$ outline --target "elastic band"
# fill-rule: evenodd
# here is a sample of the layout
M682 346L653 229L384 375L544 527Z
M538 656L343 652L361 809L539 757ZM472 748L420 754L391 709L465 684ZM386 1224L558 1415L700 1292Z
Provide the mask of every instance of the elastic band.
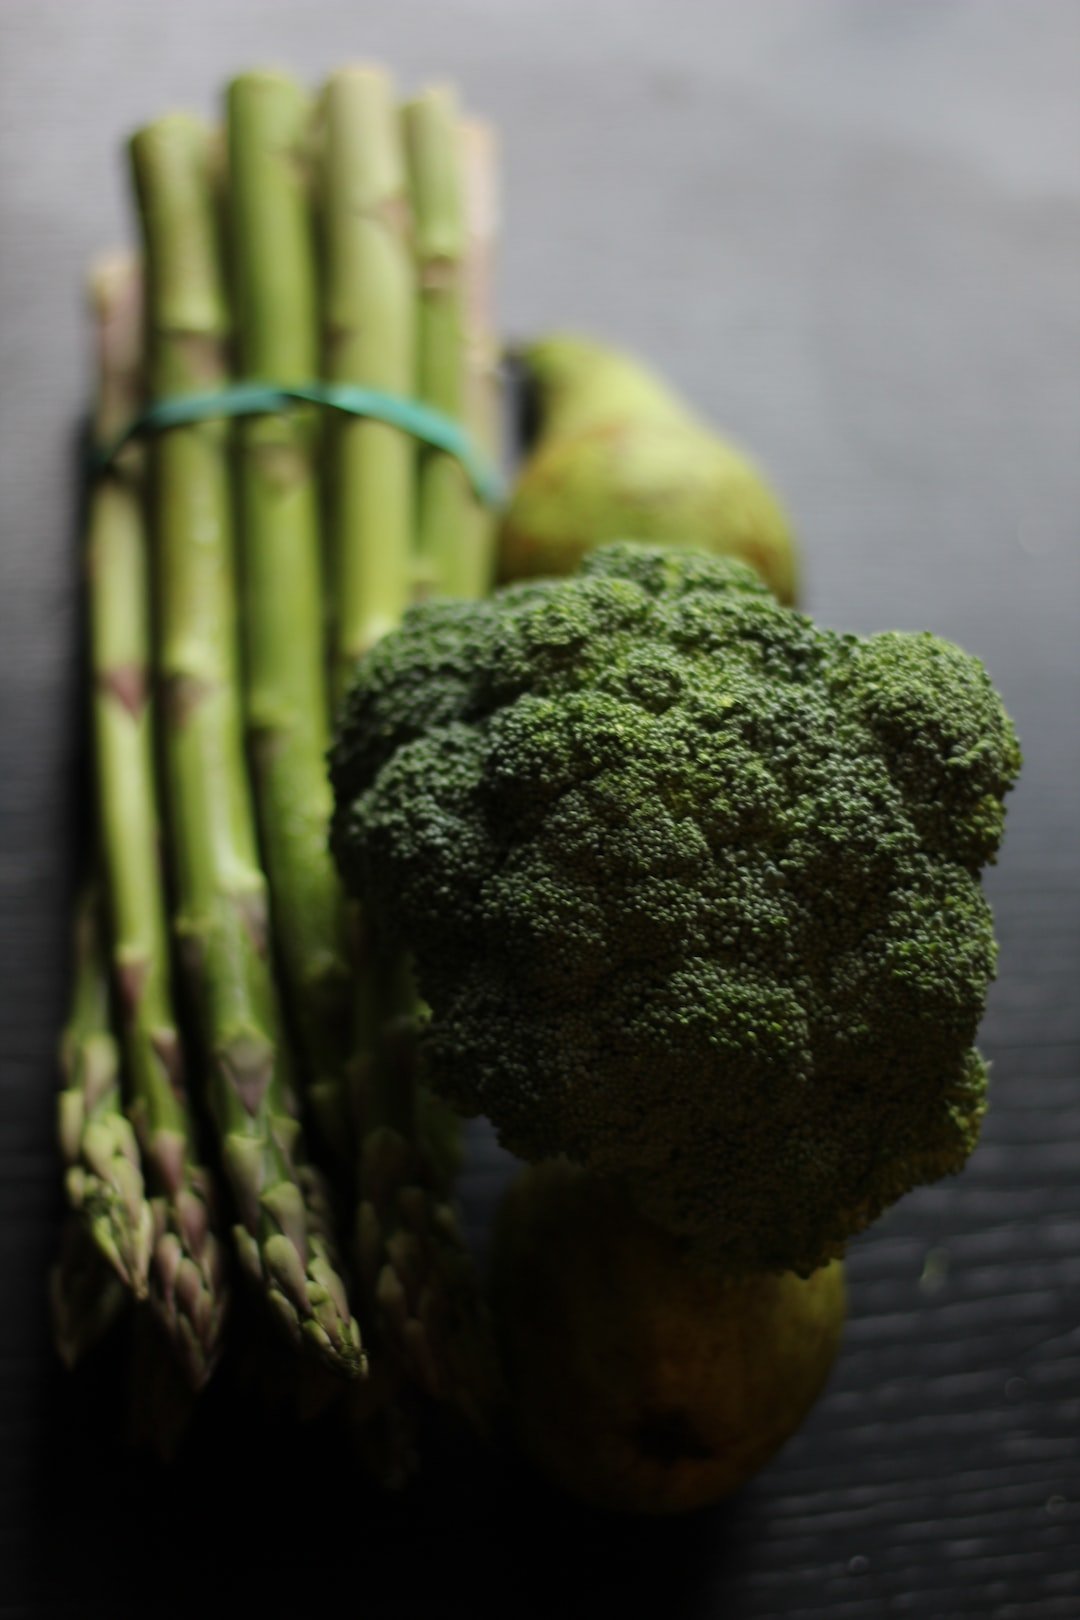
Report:
M455 458L460 463L477 497L487 505L498 508L504 497L504 482L494 465L478 449L462 424L430 406L406 398L355 385L323 382L289 386L241 381L216 392L165 398L150 405L121 432L112 443L91 452L91 472L96 475L107 470L121 450L134 438L212 419L281 413L303 403L328 407L354 416L378 420L406 432L418 440Z

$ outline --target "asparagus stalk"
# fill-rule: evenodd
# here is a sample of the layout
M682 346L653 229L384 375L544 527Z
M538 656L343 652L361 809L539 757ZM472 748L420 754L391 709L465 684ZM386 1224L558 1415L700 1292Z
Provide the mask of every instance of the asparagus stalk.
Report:
M465 225L465 250L463 273L465 395L464 416L474 441L497 465L501 459L502 413L499 345L494 320L494 262L498 229L497 148L494 128L483 120L466 118L461 125L461 139ZM470 518L470 538L463 548L458 585L461 594L472 597L488 593L494 580L496 517L492 509L474 498Z
M147 1201L137 1140L121 1104L119 1051L111 1029L106 956L99 889L93 885L82 896L76 913L72 1002L60 1050L64 1087L58 1099L59 1141L66 1166L65 1187L68 1203L79 1214L98 1249L136 1298L145 1298L154 1230L153 1215Z
M379 68L357 67L337 72L322 90L319 127L321 225L323 240L323 369L330 380L360 384L407 396L411 392L414 368L414 273L411 254L411 222L404 154L392 82ZM415 447L410 437L380 422L342 418L329 423L330 549L334 588L333 663L335 693L340 699L357 659L398 620L410 596L415 506ZM357 953L354 1096L357 1141L363 1142L386 986L377 949L365 933L364 920L354 907L351 916ZM397 1421L397 1391L390 1364L381 1353L375 1357L370 1381L351 1398L366 1439L377 1414L381 1423L391 1414L390 1432L399 1439L410 1430L406 1413ZM408 1475L412 1443L394 1445L383 1478ZM359 1276L366 1326L375 1326L376 1311L366 1275Z
M468 1314L460 1302L479 1299L473 1274L451 1276L443 1239L447 1222L420 1159L410 1036L414 995L403 965L364 935L363 918L355 918L362 958L358 989L360 1185L357 1238L359 1280L368 1318L377 1339L371 1384L353 1398L364 1447L384 1478L399 1480L412 1469L416 1389L453 1401L463 1383L441 1327L450 1317L448 1296L452 1291L456 1323ZM361 383L406 396L415 391L416 272L412 256L403 131L387 76L362 67L332 77L322 98L322 203L326 274L324 304L326 373L335 380ZM335 636L335 667L340 691L358 657L401 617L414 581L415 451L410 439L377 422L342 422L333 425L331 546L336 562L338 620ZM463 1248L453 1247L455 1265L467 1260Z
M403 118L415 223L415 250L418 273L418 340L415 390L419 398L457 420L465 419L464 267L466 244L465 193L460 129L455 98L451 89L434 87L404 107ZM454 595L475 595L480 568L473 555L476 538L472 517L472 497L464 471L456 459L431 447L422 448L419 463L417 541L420 560L437 590Z
M219 1355L226 1308L225 1260L215 1232L210 1177L197 1158L195 1123L185 1095L183 1053L172 997L166 908L160 859L150 686L150 585L141 493L142 452L130 446L119 464L98 481L91 496L87 560L98 826L112 936L112 961L123 1032L131 1118L136 1127L146 1178L153 1192L154 1242L149 1297L194 1389L206 1383ZM142 323L141 276L135 259L123 254L99 262L90 279L99 350L98 437L107 444L134 416L140 396Z
M154 440L153 484L165 757L178 899L177 929L199 1014L209 1066L210 1103L240 1220L234 1231L241 1259L295 1339L312 1344L329 1363L351 1374L363 1370L359 1338L331 1252L312 1225L297 1167L305 1157L268 950L266 885L257 857L254 818L245 772L238 676L227 427L213 420L171 430ZM192 118L174 114L136 133L131 146L148 275L148 353L152 393L160 397L213 389L227 377L228 314L218 241L208 132Z
M391 79L377 68L358 67L336 72L324 89L321 108L321 185L324 240L324 372L330 380L358 384L403 396L412 394L415 368L415 274L411 254L411 221L405 160ZM397 622L410 597L415 503L415 445L408 433L376 421L341 417L330 424L331 545L337 620L335 631L335 692L340 697L356 659Z
M383 996L384 1021L372 1068L371 1098L362 1155L359 1249L361 1275L373 1297L384 1350L406 1381L486 1430L497 1395L496 1357L476 1273L448 1199L456 1142L435 1100L424 1094L416 1074L415 996L410 983L401 982L396 995ZM496 362L489 328L494 224L494 147L486 126L460 125L452 91L433 88L403 109L403 118L415 220L418 275L417 392L426 402L471 425L486 444L496 439L490 383ZM437 588L458 595L480 595L490 584L493 537L475 502L459 462L443 453L424 447L419 466L417 545L421 563Z
M352 990L344 903L326 840L333 802L325 766L329 705L323 646L323 601L316 424L311 412L245 419L240 432L241 553L243 567L247 718L257 806L270 887L275 935L297 1031L309 1098L324 1141L351 1167L349 1052ZM309 382L318 372L318 326L313 226L302 160L310 129L308 99L295 83L280 74L256 71L235 79L227 97L234 280L240 369L247 378L285 384Z

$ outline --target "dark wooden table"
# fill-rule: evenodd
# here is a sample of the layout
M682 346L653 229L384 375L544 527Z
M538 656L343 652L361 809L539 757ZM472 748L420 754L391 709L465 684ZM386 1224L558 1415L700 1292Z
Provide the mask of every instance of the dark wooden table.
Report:
M657 0L403 0L395 7L315 0L188 0L188 4L8 0L0 10L0 1196L0 1614L191 1614L219 1599L240 1613L627 1615L1076 1620L1080 1612L1080 583L1080 7L1034 0L771 0L769 6ZM171 1474L131 1460L116 1439L116 1388L65 1380L49 1351L42 1287L58 1216L53 1054L64 989L76 733L72 435L87 385L79 281L88 255L127 234L119 143L133 125L175 103L205 106L231 70L274 60L310 77L361 53L395 64L406 81L451 74L503 127L510 187L503 283L506 331L581 326L640 348L766 461L790 503L806 548L811 610L848 629L929 626L984 657L1016 717L1027 755L1000 868L990 876L1002 954L982 1037L994 1065L993 1106L981 1147L963 1177L913 1195L852 1249L850 1331L829 1392L786 1451L729 1507L684 1522L630 1527L575 1513L520 1476L445 1467L417 1496L387 1506L358 1489L335 1449L208 1407L194 1445ZM501 1170L481 1141L464 1192L478 1229Z

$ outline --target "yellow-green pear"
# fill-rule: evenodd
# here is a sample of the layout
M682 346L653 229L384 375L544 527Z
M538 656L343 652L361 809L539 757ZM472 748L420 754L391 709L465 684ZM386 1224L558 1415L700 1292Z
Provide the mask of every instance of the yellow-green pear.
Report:
M779 501L755 464L706 425L654 374L632 357L585 338L556 334L527 346L520 352L534 406L538 433L511 495L499 536L498 573L501 581L573 572L588 549L606 541L620 539L677 543L740 558L755 567L783 603L795 602L798 583L797 559L788 519Z
M753 1475L801 1423L820 1392L838 1350L844 1315L843 1270L838 1260L802 1279L791 1273L728 1277L702 1267L681 1242L642 1218L617 1187L560 1160L529 1168L509 1190L493 1233L492 1296L516 1435L524 1452L547 1477L577 1498L604 1510L668 1515L720 1501Z

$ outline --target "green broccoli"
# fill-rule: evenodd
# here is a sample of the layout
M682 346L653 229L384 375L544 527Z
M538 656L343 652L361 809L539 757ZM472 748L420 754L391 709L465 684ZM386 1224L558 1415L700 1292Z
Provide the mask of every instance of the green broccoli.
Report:
M811 1273L908 1189L959 1169L974 1146L985 1105L986 1067L972 1045L995 964L995 942L978 872L995 857L1020 756L1014 730L980 662L930 634L839 635L778 604L746 566L690 552L617 543L590 554L576 577L511 585L484 603L430 602L417 608L360 663L332 755L335 854L348 887L413 954L430 1017L422 1042L427 1076L463 1114L488 1114L508 1149L532 1162L560 1155L620 1182L642 1213L730 1274L763 1269Z

